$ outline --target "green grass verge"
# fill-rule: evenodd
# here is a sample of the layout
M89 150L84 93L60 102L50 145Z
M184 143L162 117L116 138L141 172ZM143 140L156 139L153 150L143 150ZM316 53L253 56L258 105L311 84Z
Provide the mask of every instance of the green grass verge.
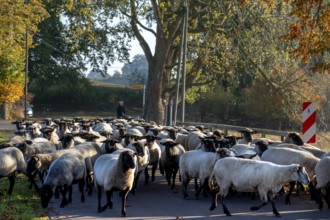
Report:
M22 174L18 174L16 178L16 182L13 189L12 195L8 195L7 191L9 187L9 182L7 178L1 178L0 181L0 219L13 220L32 220L30 219L39 220L44 220L49 219L47 211L42 209L40 201L40 198L37 193L32 189L28 189L29 185L28 178Z

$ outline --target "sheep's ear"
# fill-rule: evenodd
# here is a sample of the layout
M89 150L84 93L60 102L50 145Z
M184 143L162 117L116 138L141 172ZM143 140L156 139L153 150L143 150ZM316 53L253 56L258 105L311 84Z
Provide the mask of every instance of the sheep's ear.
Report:
M300 166L294 166L293 171L294 172L298 172L298 171L300 168Z
M30 140L25 140L25 143L29 145L31 145L33 142Z
M30 158L36 160L34 161L39 161L41 159L37 156L33 156Z

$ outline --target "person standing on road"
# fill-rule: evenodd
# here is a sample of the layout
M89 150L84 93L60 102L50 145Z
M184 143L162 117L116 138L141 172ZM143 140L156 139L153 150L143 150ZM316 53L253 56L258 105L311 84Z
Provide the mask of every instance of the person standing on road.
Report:
M120 119L125 118L125 114L126 114L125 110L124 103L123 101L119 101L118 103L117 112L117 118Z

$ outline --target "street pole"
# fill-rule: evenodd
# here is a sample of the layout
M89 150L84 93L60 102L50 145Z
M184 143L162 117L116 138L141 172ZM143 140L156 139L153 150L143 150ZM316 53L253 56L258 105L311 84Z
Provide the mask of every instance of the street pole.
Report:
M26 34L25 38L26 42L25 41L26 45L26 52L25 56L26 54L25 60L26 58L25 69L25 75L24 88L25 86L24 95L24 119L27 120L27 95L28 91L27 86L28 68L28 49L29 51L28 42L28 36L29 32L27 24L26 26ZM24 4L28 4L28 0L25 0L24 3Z
M185 120L185 96L186 78L186 63L187 45L187 39L188 21L188 9L187 0L185 0L184 5L184 9L185 11L184 16L185 14L184 21L184 35L183 40L184 38L183 47L183 53L182 70L182 109L182 122L186 121Z

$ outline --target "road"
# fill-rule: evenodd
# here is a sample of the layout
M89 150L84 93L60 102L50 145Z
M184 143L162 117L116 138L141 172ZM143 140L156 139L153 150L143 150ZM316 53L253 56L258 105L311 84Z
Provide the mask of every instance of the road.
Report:
M275 217L272 212L272 208L270 203L258 211L250 212L250 206L260 204L259 197L255 200L241 194L227 198L226 203L233 216L227 217L223 214L222 206L221 205L211 212L209 210L211 203L211 198L206 198L202 197L197 200L193 197L194 194L192 182L189 186L190 192L189 191L190 200L184 200L181 191L181 186L178 178L176 187L173 191L166 183L165 178L158 173L155 182L148 185L144 185L144 176L141 176L135 197L129 193L126 210L127 214L126 219L134 220L141 219L213 219L221 217L230 218L231 220L242 219L252 219L257 220L274 219ZM92 196L86 196L85 203L80 202L80 196L77 190L77 185L74 189L73 203L63 208L59 208L60 203L60 199L52 199L49 210L50 219L80 219L84 220L91 219L95 220L106 219L123 219L121 216L121 202L118 193L114 193L114 201L113 209L109 209L101 213L97 213L97 195L95 190ZM277 199L277 208L281 215L283 220L299 219L303 220L308 219L330 219L330 211L327 209L323 211L319 211L315 202L310 200L308 195L303 192L299 195L293 194L290 206L284 204L284 196L280 195ZM105 202L105 193L102 197L103 205Z

